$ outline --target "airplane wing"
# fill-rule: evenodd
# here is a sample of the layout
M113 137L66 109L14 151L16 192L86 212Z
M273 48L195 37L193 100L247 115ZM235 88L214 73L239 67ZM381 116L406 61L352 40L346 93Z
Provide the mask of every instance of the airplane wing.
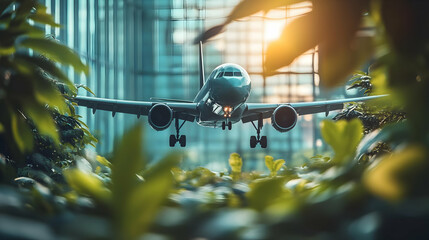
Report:
M321 113L325 112L326 116L328 115L330 111L343 109L343 103L354 102L361 102L386 96L388 95L380 95L376 96L371 96L365 97L353 98L334 100L320 101L310 102L288 103L273 104L255 103L247 103L247 107L243 114L242 120L244 123L257 120L262 113L262 118L270 118L276 108L282 105L286 105L290 106L294 108L298 115L303 115L310 114Z
M148 115L149 109L156 104L162 103L168 106L177 114L178 114L178 118L189 121L194 121L195 117L199 114L196 103L182 102L161 102L157 101L151 102L143 101L139 101L121 100L82 96L78 96L70 100L76 103L80 106L84 106L92 109L93 113L97 110L111 111L113 116L118 112L122 113L135 114L138 118L142 115Z

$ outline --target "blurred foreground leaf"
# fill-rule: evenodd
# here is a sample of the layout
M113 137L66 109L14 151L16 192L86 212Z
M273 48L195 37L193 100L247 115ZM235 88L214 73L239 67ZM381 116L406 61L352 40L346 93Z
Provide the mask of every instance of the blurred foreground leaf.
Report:
M240 155L236 153L231 153L229 159L229 164L231 168L232 173L231 173L233 180L237 180L240 178L242 165L242 159Z
M110 191L103 185L102 181L95 176L91 173L85 172L75 168L76 169L68 169L63 171L64 176L71 187L77 192L86 196L92 197L100 202L107 203L110 197Z
M402 149L399 149L391 154L382 158L373 169L368 170L363 179L366 187L374 194L390 202L398 202L406 196L415 196L416 193L421 194L428 194L427 190L423 191L423 189L427 188L429 181L426 175L429 169L429 164L427 161L427 151L423 146L415 145L409 145Z
M34 50L54 61L67 65L73 66L76 72L83 72L87 75L89 72L89 67L81 62L80 57L69 48L56 42L47 39L33 38L27 38L20 42L20 45Z
M269 206L285 193L284 186L286 179L281 177L272 178L264 179L257 180L250 184L251 190L245 194L248 199L250 207L260 211L263 210Z
M321 129L321 133L324 140L331 146L335 153L333 161L339 163L343 162L347 160L354 154L359 143L363 135L363 128L362 124L359 119L354 119L350 121L342 120L335 122L330 120L326 120L322 121L320 125Z
M277 174L277 170L278 172L285 163L285 160L281 159L278 159L274 161L272 160L275 159L271 156L267 155L266 157L265 155L265 164L269 170L271 176L276 176Z
M112 180L113 208L117 226L119 231L117 237L120 239L136 239L147 230L155 218L162 205L167 198L172 188L173 180L171 169L177 164L178 160L173 154L162 160L146 171L144 177L144 182L137 177L143 170L143 168L147 161L141 149L143 145L142 131L143 131L141 124L138 124L127 132L115 149L112 161Z

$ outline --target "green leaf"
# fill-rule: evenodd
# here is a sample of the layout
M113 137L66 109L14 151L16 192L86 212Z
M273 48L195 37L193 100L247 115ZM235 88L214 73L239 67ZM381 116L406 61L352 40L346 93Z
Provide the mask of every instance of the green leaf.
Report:
M112 189L114 196L118 197L118 205L122 205L122 200L130 193L132 188L137 184L137 181L135 175L142 171L144 165L146 161L143 155L141 150L142 146L142 127L140 123L125 133L123 139L117 144L113 154L112 163L112 183L113 181Z
M20 1L20 3L17 8L16 13L16 19L19 20L25 19L31 12L33 8L37 7L37 2L35 1L28 0L26 1Z
M418 144L404 146L405 148L397 150L391 155L386 155L380 159L377 165L373 168L367 171L364 176L363 181L368 190L374 194L391 202L396 203L408 195L410 195L417 192L421 197L422 189L426 189L428 185L427 176L427 172L429 168L427 160L428 153L426 147Z
M59 91L53 84L48 82L44 79L41 77L36 77L35 75L34 80L35 85L34 88L35 88L34 95L37 101L42 104L47 104L50 108L58 110L60 114L70 113L70 111L66 102L64 98Z
M410 139L410 132L411 132L409 124L407 121L403 121L403 122L387 125L380 130L376 130L364 136L364 137L358 145L357 150L356 159L360 159L363 155L371 151L376 147L378 143L383 142L387 142L391 145L396 146Z
M281 159L277 159L279 160L275 160L273 164L273 171L277 172L277 170L278 172L285 163L285 160Z
M69 48L56 42L47 39L33 38L28 38L21 41L20 46L30 48L38 52L52 60L66 65L70 65L78 72L83 72L88 75L89 69L87 65L86 65L81 61L79 56Z
M121 236L120 239L134 239L141 235L149 226L154 219L162 204L167 197L172 185L172 179L171 168L177 164L178 158L174 155L170 155L156 164L144 173L144 183L137 176L143 169L146 160L142 152L142 125L138 124L127 132L124 136L122 141L118 144L114 152L114 156L112 160L112 182L113 204L114 213Z
M0 56L5 55L10 55L14 53L15 53L16 50L14 46L4 46L6 47L0 46Z
M127 228L128 220L127 218L128 214L125 214L125 209L134 189L138 186L139 182L136 176L142 170L146 160L142 152L142 128L141 124L139 124L129 130L124 134L123 138L115 147L112 160L112 184L111 188L113 195L113 203L114 215L118 223L117 227L121 233Z
M363 125L359 119L354 119L349 121L341 120L336 122L329 120L325 120L321 122L321 133L324 140L331 146L335 153L334 162L340 163L345 161L354 154L359 143L363 135Z
M35 13L31 15L30 15L29 19L31 19L35 21L40 23L49 25L53 27L60 27L61 25L55 22L53 16L46 12L46 7L43 6L39 4Z
M0 123L0 133L3 133L4 131L4 127L2 123Z
M273 170L273 159L275 159L271 156L267 155L266 157L265 155L265 164L270 172L274 171Z
M230 153L229 164L231 168L232 172L241 173L242 164L242 160L241 156L237 153L232 153L231 155Z
M268 178L254 181L250 185L251 190L245 194L249 202L250 207L255 209L261 211L268 207L272 203L276 201L276 199L283 195L285 191L284 186L286 179L278 177L276 178Z
M331 87L341 85L354 70L358 68L367 61L372 56L374 47L372 42L372 38L366 37L360 37L348 42L338 43L334 42L328 43L321 43L319 46L319 73L321 82L324 86Z
M76 92L76 87L68 77L61 69L57 67L55 63L52 62L47 59L44 59L41 57L28 56L20 54L15 56L16 60L17 61L21 62L21 63L25 61L28 64L30 64L35 68L39 67L40 69L49 74L56 80L57 80L67 85L67 86L72 92Z
M151 173L150 176L145 177L145 182L140 184L134 188L125 206L124 213L124 220L125 232L131 239L136 238L146 231L154 220L163 203L165 202L172 188L173 182L173 178L171 172L172 167L176 165L177 161L177 157L170 157L160 161Z
M18 26L8 29L9 33L10 31L9 37L12 37L14 42L15 42L18 37L24 36L38 38L43 38L45 34L44 30L37 27L28 23L29 22L23 22L18 25Z
M14 140L18 147L21 152L28 152L32 150L34 142L33 141L33 134L25 120L23 115L21 113L17 113L10 111L9 112L11 119L11 129Z
M106 158L99 155L97 155L96 160L103 165L107 167L111 168L112 165Z
M83 84L80 84L75 87L79 88L83 88L94 96L96 96L94 92L87 86Z
M42 135L46 135L52 138L54 142L54 143L59 144L60 142L59 136L56 125L50 113L46 108L41 105L33 103L27 103L24 107L24 113L33 120L34 123L37 129L40 133Z
M92 173L86 173L78 169L68 169L63 171L64 176L66 180L73 189L77 192L84 195L88 196L105 203L110 199L111 192L106 188L104 186L101 180Z

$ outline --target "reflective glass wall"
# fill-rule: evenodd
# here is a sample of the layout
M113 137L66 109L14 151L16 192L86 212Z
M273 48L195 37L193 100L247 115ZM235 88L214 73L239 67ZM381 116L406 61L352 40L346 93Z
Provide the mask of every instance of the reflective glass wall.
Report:
M205 29L223 22L231 10L239 1L235 0L78 0L71 1L52 0L45 0L48 9L64 27L56 30L47 27L46 32L55 35L60 41L76 50L90 66L91 72L89 76L75 75L71 69L66 70L75 83L88 85L98 97L134 100L148 100L153 97L193 100L199 89L198 66L198 46L192 44L194 38ZM285 25L298 16L311 10L311 4L305 3L288 8L282 8L243 19L229 25L224 33L204 45L204 56L206 77L218 65L227 62L237 63L242 66L249 72L252 82L252 92L248 101L265 103L307 101L342 97L345 93L344 88L327 94L319 90L317 70L317 50L313 49L299 58L290 66L280 70L278 75L264 78L262 72L264 55L267 44L277 38ZM251 149L249 145L250 136L257 133L251 124L235 124L231 131L201 127L194 123L186 123L180 133L187 135L187 148L180 149L184 168L202 165L218 171L226 168L229 154L233 152L241 153L245 161L244 166L246 170L264 168L263 156L267 154L290 161L304 154L311 155L324 149L317 126L325 114L314 116L305 116L299 117L297 126L290 132L280 133L271 127L270 120L266 120L261 134L268 136L268 149ZM117 113L114 118L109 112L97 111L94 115L91 110L79 108L78 112L100 140L96 150L104 155L111 152L115 143L127 128L140 120L145 126L146 148L151 160L157 160L169 150L168 136L175 133L174 124L167 130L158 132L150 128L145 117L139 119L135 116ZM91 95L83 90L78 94Z

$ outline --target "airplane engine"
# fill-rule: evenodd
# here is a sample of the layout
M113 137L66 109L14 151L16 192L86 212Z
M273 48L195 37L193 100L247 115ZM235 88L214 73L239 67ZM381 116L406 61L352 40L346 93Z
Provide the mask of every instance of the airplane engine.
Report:
M151 107L148 113L148 121L151 127L156 130L159 131L167 129L170 125L173 119L173 110L168 106L164 104L160 103L158 103Z
M286 132L290 130L296 125L297 121L297 114L295 110L295 109L290 106L286 105L282 105L278 107L274 110L274 111L271 118L273 127L278 131L281 132Z

